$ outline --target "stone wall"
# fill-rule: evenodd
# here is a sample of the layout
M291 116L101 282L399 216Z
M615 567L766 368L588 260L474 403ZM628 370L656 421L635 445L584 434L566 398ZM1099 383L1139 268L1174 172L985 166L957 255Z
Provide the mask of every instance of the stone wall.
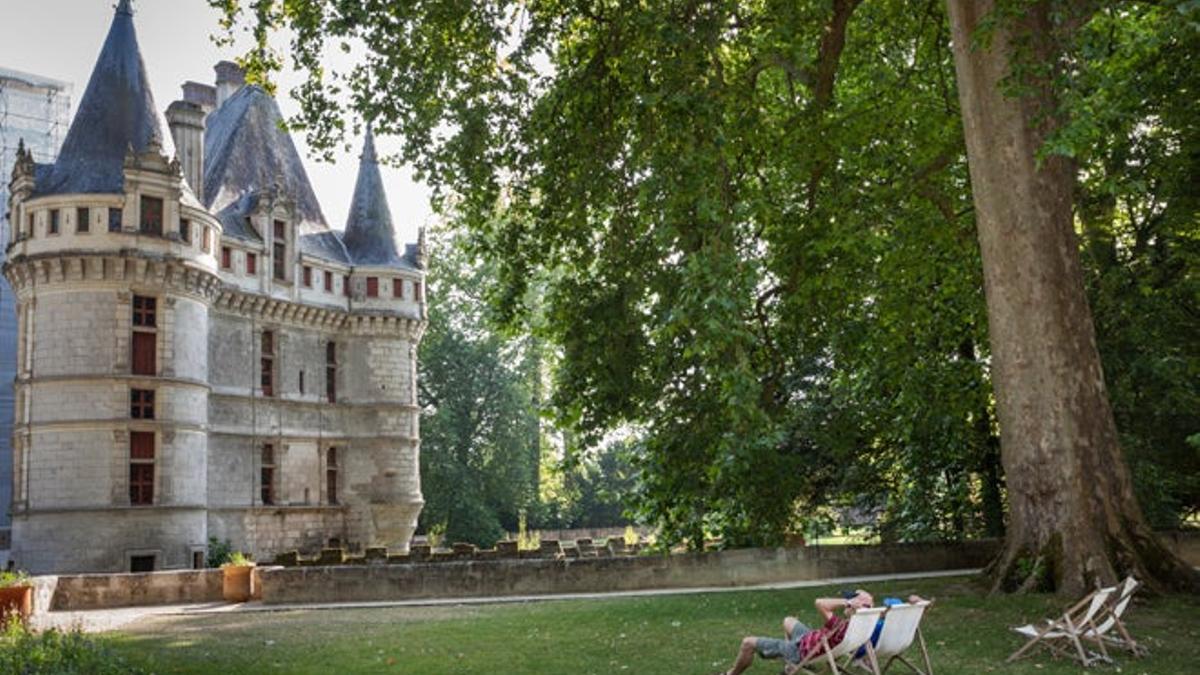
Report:
M999 542L991 540L956 544L904 544L881 546L843 546L737 550L687 554L534 559L450 560L443 562L387 564L398 557L375 559L374 564L284 567L265 569L262 574L263 600L269 604L409 600L413 599L529 595L657 589L737 586L868 575L980 568L997 553Z
M37 578L35 585L35 611L70 611L133 606L222 602L222 571L218 569L204 570L117 574L90 574Z

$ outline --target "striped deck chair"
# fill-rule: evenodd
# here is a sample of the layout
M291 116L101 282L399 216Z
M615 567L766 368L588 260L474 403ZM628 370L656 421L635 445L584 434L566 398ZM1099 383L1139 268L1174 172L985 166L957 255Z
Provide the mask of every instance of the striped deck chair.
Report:
M1121 619L1135 592L1142 584L1131 576L1123 582L1111 605L1103 608L1101 616L1104 618L1094 627L1084 632L1083 639L1097 643L1107 658L1106 645L1129 651L1133 656L1144 656L1148 654L1148 650L1137 642L1130 634ZM1109 634L1115 627L1117 635Z
M783 669L784 675L792 675L796 673L804 673L814 675L814 669L820 669L827 665L835 675L841 672L836 661L844 657L843 668L852 660L856 651L865 644L869 644L870 639L879 618L887 609L886 607L872 607L855 610L848 619L849 624L842 640L831 648L823 637L823 646L799 664L789 664ZM868 658L870 664L875 664L873 649L868 646Z
M1106 657L1089 653L1083 646L1083 637L1086 632L1096 630L1095 618L1102 615L1102 611L1109 599L1116 591L1116 586L1096 590L1069 608L1059 617L1047 620L1040 626L1029 624L1011 629L1029 640L1008 658L1006 662L1011 662L1029 653L1034 647L1039 646L1049 649L1053 655L1077 659L1085 668Z
M920 623L927 608L931 604L930 600L917 603L894 605L888 608L878 640L874 647L875 662L878 667L874 672L878 675L882 675L896 662L900 662L919 675L934 675L926 645L920 630ZM919 643L924 669L922 670L905 658L903 654L913 643L915 639Z

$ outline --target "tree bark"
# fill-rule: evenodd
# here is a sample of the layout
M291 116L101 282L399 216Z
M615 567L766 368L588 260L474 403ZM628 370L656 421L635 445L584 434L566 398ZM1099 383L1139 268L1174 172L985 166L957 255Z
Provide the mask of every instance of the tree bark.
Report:
M1070 25L1055 23L1050 0L1030 4L1020 16L1002 17L980 36L976 30L994 8L994 0L947 0L984 274L994 385L1010 514L1005 547L990 569L996 590L1053 590L1074 596L1130 573L1154 587L1200 589L1200 575L1167 550L1151 531L1135 501L1130 473L1122 457L1097 351L1092 318L1084 290L1078 243L1073 226L1072 201L1075 167L1065 156L1036 157L1045 140L1060 124L1053 78Z

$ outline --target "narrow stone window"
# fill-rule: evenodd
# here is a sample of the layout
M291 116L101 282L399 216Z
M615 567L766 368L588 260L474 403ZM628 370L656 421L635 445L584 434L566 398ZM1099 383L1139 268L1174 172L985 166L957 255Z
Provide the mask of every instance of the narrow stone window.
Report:
M305 287L312 288L312 268L309 266L304 266L302 274L303 274L303 284Z
M181 218L179 226L179 232L180 238L185 245L191 245L191 225L189 220Z
M366 281L366 293L368 297L378 297L379 293L379 279L376 277L368 277Z
M153 432L130 432L130 472L129 477L130 505L152 505L154 496L154 482L155 440Z
M338 459L336 447L330 447L327 452L326 473L326 478L327 500L330 505L338 505Z
M261 340L261 356L260 360L261 370L261 378L260 380L262 395L266 397L272 397L275 395L274 388L274 375L275 343L273 331L269 331L263 330Z
M222 247L221 252L221 269L230 269L232 266L232 255L230 247Z
M403 288L403 280L398 278L392 281L393 297L396 298L401 299L404 297Z
M155 390L131 389L131 409L130 414L133 419L155 419Z
M262 505L271 505L275 504L275 463L274 448L272 444L263 444L261 452L260 483L261 501Z
M273 267L274 277L276 280L287 281L286 271L287 263L286 244L277 242L273 246Z
M422 284L418 281L413 281L413 294L415 302L420 302L423 300L422 291Z
M206 253L211 252L211 244L212 230L208 227L204 227L202 235L202 251Z
M123 220L122 209L109 207L108 212L108 232L120 232L123 228Z
M336 348L336 343L331 341L326 346L326 388L327 400L331 403L336 402L336 383L337 371Z
M257 257L255 253L246 252L246 275L257 275Z
M60 228L60 209L51 209L49 213L50 217L48 229L48 234L54 235L59 234Z
M326 270L324 273L324 290L327 292L333 292L333 282L334 276L331 271Z
M343 296L349 297L351 293L351 278L347 275L343 275Z
M299 392L302 396L305 392L305 370L298 370L298 384Z
M30 239L34 237L35 227L35 215L32 211L28 213L27 220L27 235Z
M76 210L76 233L88 233L90 230L90 208L86 207L78 207Z
M156 299L152 297L140 296L134 296L132 312L132 373L139 375L156 375Z
M205 555L204 551L192 551L192 568L196 570L205 569L206 565Z
M162 236L163 232L163 200L158 198L146 196L142 196L140 200L141 214L140 230L143 234L147 234L157 236Z

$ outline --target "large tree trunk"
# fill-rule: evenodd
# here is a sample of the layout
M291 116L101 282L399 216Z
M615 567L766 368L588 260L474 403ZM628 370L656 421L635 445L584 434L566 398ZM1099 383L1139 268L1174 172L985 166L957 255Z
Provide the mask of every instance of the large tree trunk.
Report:
M1160 543L1148 526L1133 495L1131 477L1120 450L1097 351L1091 314L1085 294L1072 212L1073 164L1064 157L1035 158L1058 121L1053 78L1059 55L1057 43L1068 29L1052 22L1049 1L1032 4L1022 16L1000 18L985 35L975 31L994 6L994 1L947 0L984 274L995 389L1010 513L1005 548L991 568L997 590L1038 589L1078 595L1100 582L1109 584L1130 573L1154 586L1200 588L1199 576ZM1020 60L1019 95L1011 93L1009 77Z

